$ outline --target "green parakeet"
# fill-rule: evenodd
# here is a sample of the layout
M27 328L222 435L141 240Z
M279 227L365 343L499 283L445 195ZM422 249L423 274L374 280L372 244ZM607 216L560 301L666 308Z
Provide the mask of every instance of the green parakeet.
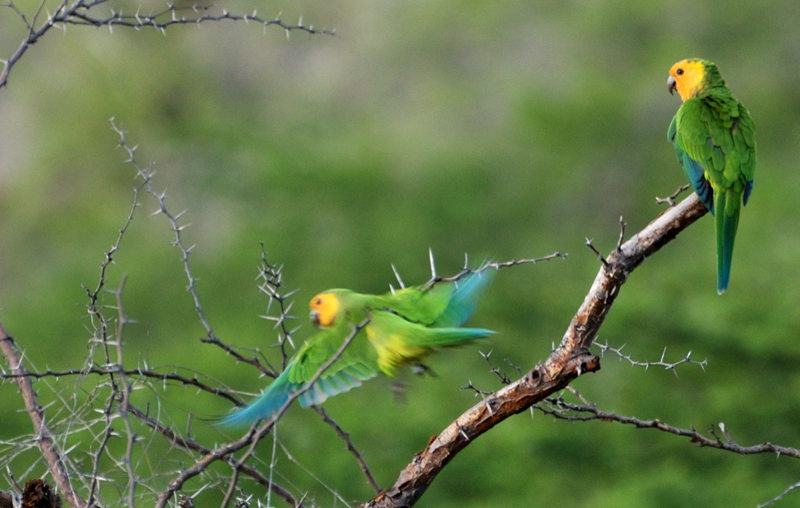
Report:
M427 356L438 348L459 346L495 333L487 329L459 328L471 315L480 296L491 279L491 273L474 273L461 280L407 288L383 295L366 295L343 289L332 289L316 295L310 302L311 319L320 329L305 342L283 371L261 395L247 406L221 419L220 424L244 425L272 416L288 399L290 395L304 388L324 364L332 358L352 332L354 326L370 319L337 360L330 365L310 388L298 397L301 406L319 405L331 396L348 391L380 373L392 377L400 367L421 363Z
M734 243L741 207L747 204L753 185L756 157L755 125L746 109L730 92L714 63L699 59L687 59L677 63L669 70L668 89L671 93L677 90L683 102L668 128L668 140L673 143L676 155L694 189L706 207L715 217L717 252L717 285L719 295L727 291Z

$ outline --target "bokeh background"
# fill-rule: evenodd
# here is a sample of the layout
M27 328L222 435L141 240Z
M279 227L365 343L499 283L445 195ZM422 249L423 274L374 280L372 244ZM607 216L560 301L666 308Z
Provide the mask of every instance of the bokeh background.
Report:
M284 281L296 294L297 341L309 335L305 303L322 288L341 287L379 294L394 282L393 263L408 284L427 281L429 247L441 274L455 273L465 260L528 258L565 251L569 258L500 271L470 323L500 332L479 346L437 355L430 363L438 377L410 377L401 401L384 378L324 404L357 445L385 488L430 438L476 401L466 384L493 391L500 386L479 351L510 374L544 360L586 294L599 265L584 243L588 236L603 253L614 247L622 215L632 234L664 209L654 201L686 183L665 134L680 101L666 91L667 70L681 58L698 56L716 61L734 94L749 108L758 128L758 162L754 192L740 222L729 294L716 296L713 222L706 216L638 269L624 287L599 336L640 360L678 360L689 352L708 367L682 365L677 372L638 368L607 355L599 373L576 380L575 387L602 409L706 431L723 421L739 444L800 445L800 312L800 234L797 205L800 186L800 5L796 0L459 2L283 1L249 3L245 0L219 3L231 12L252 13L336 29L336 37L293 32L289 40L280 28L229 22L140 31L72 26L46 34L18 63L0 97L0 319L37 369L80 368L92 333L82 284L95 287L103 258L128 216L136 179L108 119L125 129L141 163L154 163L156 188L165 189L172 212L182 212L204 309L219 338L278 359L271 323L261 319L268 303L256 283L262 241L269 261L283 265ZM597 422L571 424L528 413L512 418L472 444L443 471L418 505L427 507L540 506L748 507L769 500L800 479L798 463L773 456L744 456L700 448L672 435ZM258 393L269 380L206 344L167 223L151 197L144 197L107 277L111 287L126 276L125 313L134 320L125 335L128 365L183 366L204 373L243 392ZM322 506L335 506L367 499L372 493L343 444L314 412L292 407L278 428L280 481ZM158 395L143 390L141 401L154 396L178 423L187 411L222 415L231 405L222 399L188 389ZM16 386L0 384L0 440L31 431ZM9 58L26 32L13 10L0 7L0 58ZM193 432L212 443L233 437L196 421ZM129 12L162 9L162 2L114 2ZM67 379L37 386L41 393L73 390ZM30 15L38 3L20 0L17 7ZM161 462L162 471L176 471L185 462ZM273 446L268 438L258 452L267 461ZM152 482L156 490L172 477L162 472ZM794 493L777 506L796 506L800 494ZM209 489L207 503L219 498L219 489Z

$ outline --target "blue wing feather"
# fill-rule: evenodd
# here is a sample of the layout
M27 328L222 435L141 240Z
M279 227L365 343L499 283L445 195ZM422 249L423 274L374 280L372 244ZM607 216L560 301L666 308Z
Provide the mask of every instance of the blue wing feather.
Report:
M466 278L455 282L456 288L453 293L447 306L433 324L437 327L444 327L448 328L461 326L467 321L474 311L478 301L495 275L493 271L484 270L478 273L473 273Z

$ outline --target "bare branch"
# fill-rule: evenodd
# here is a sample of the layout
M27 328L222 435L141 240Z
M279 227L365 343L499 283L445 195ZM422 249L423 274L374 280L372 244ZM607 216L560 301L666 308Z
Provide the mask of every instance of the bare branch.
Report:
M765 503L758 505L758 508L765 508L781 500L788 494L796 489L800 488L800 482L797 482L789 487L783 492L771 500Z
M690 184L685 184L680 187L671 195L665 198L661 198L657 197L655 199L657 204L661 204L666 203L671 207L676 205L675 199L682 193L690 188Z
M323 419L323 421L332 427L340 438L344 440L346 444L347 450L353 454L368 482L378 495L382 490L379 486L366 463L364 458L354 445L348 433L343 430L325 411L322 407L318 406L311 406Z
M585 239L585 244L588 248L594 252L596 256L607 269L610 265L606 259L598 250L593 244L593 241L588 238ZM617 250L619 250L619 242L618 244Z

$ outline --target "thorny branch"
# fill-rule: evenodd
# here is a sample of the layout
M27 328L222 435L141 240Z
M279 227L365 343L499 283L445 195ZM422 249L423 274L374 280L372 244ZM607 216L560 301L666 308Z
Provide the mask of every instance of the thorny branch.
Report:
M175 445L195 452L204 456L214 453L214 450L210 449L187 437L182 437L172 429L164 425L156 419L151 417L146 413L131 405L130 409L133 414L151 428L163 436L169 442ZM300 508L304 505L296 499L284 488L259 472L257 469L246 465L238 461L230 454L220 457L221 460L252 478L260 484L268 488L279 496L290 505Z
M82 508L88 506L85 500L73 489L68 472L62 459L63 453L56 445L45 421L44 411L39 405L36 393L33 389L30 378L21 376L15 379L25 403L26 410L33 424L39 448L48 466L48 470L54 479L58 488L68 503L73 506ZM0 348L8 366L15 373L23 374L26 370L12 338L8 335L0 323Z
M567 254L559 252L555 252L546 256L535 258L512 260L502 262L484 261L478 268L474 269L468 268L468 260L465 254L464 265L459 272L452 276L448 277L442 277L437 274L433 255L432 251L429 251L429 258L431 270L431 279L425 283L425 287L441 282L450 282L457 281L466 276L473 273L481 273L490 269L496 269L512 267L527 264L534 264L559 258L562 259L567 259ZM393 269L401 287L405 287L394 265Z
M704 370L708 363L707 359L700 361L695 360L691 358L691 350L680 360L676 362L666 362L666 349L665 347L659 360L654 362L636 360L631 356L622 352L624 345L618 348L608 345L608 343L600 343L595 340L592 344L600 348L602 357L606 352L610 352L618 356L620 360L626 360L633 366L643 367L647 369L650 367L662 367L666 370L671 370L677 378L677 367L686 363L697 365Z
M116 299L117 321L116 329L108 333L113 321L105 317L103 306L100 302L100 295L106 283L107 270L113 261L114 255L119 249L123 238L133 220L138 203L138 196L144 184L135 187L131 209L123 226L119 231L116 242L105 254L105 258L101 264L99 280L93 292L84 283L83 288L89 298L88 312L95 327L91 348L84 365L79 374L83 379L91 372L97 370L93 360L95 348L99 343L103 349L105 364L103 369L108 375L112 389L109 395L104 409L105 427L99 446L94 452L88 506L92 506L99 487L98 467L114 431L112 424L115 404L120 403L119 412L123 420L128 437L126 454L123 460L129 481L129 489L128 506L135 507L135 493L136 477L133 470L132 459L134 443L136 439L127 412L131 387L124 370L122 333L128 320L123 311L122 296L125 280L124 276L119 286L113 293ZM117 352L116 363L112 360L109 345L115 346Z
M281 370L285 369L289 355L286 350L286 341L293 347L292 334L298 330L300 326L290 329L287 325L288 320L296 318L289 314L294 302L289 300L298 290L292 290L287 293L283 293L283 281L282 266L274 266L267 261L263 242L262 251L261 266L257 277L260 281L259 290L268 296L267 314L260 316L264 319L276 322L273 329L280 328L281 332L278 337L278 345L281 349L282 359ZM278 308L277 317L269 314L273 302L277 302Z
M282 28L288 37L292 31L300 31L310 34L335 35L335 29L318 29L311 25L305 25L301 17L296 24L284 22L279 16L274 18L265 18L258 15L257 10L250 14L232 14L228 10L217 8L213 5L196 5L183 7L170 4L162 10L145 14L141 12L141 7L134 14L126 14L121 10L112 9L109 15L98 14L98 6L108 3L108 0L78 0L73 2L62 0L53 12L47 12L44 20L39 23L47 0L42 0L30 20L17 6L13 0L9 0L0 7L10 8L18 15L27 29L27 33L11 56L2 62L3 66L0 76L0 89L7 85L9 74L14 65L21 59L28 49L53 28L65 30L67 25L106 27L111 31L117 26L138 30L146 28L153 28L165 34L167 28L176 25L199 25L207 22L236 21L251 22L262 25L265 32L270 25Z
M128 158L125 162L129 163L136 169L138 176L142 179L145 190L157 200L159 207L152 215L162 214L167 217L174 235L173 244L180 250L182 263L188 282L187 290L193 298L195 309L201 323L206 330L208 338L217 340L214 331L207 319L201 305L200 298L196 285L197 281L192 272L190 264L190 255L194 246L188 246L184 243L182 233L189 225L179 225L179 221L186 211L175 214L169 211L166 204L166 191L158 192L153 185L152 180L154 173L151 168L144 169L137 161L135 157L136 146L128 145L125 138L125 132L116 126L113 118L110 118L112 129L119 135L118 145L127 152Z
M369 321L367 318L365 321L354 327L352 331L332 357L324 363L301 389L291 393L283 405L268 420L261 422L256 422L247 434L235 442L218 447L184 470L170 482L168 488L160 494L156 504L156 508L163 508L176 491L180 489L185 482L201 473L215 461L224 459L233 453L247 447L246 451L238 460L235 469L234 479L238 476L238 464L243 464L253 455L256 446L264 436L268 434L292 403L296 399L312 388L321 375L335 362L339 359L346 348Z
M742 446L735 442L730 436L726 427L723 423L718 424L723 437L718 436L714 428L709 431L710 437L701 434L693 427L689 429L683 429L665 423L657 419L653 420L644 420L634 417L624 416L614 413L600 410L593 404L587 401L576 390L569 390L581 399L582 404L569 403L560 396L545 399L551 408L536 407L542 412L555 418L570 421L585 421L598 420L606 422L615 422L640 428L649 428L688 438L694 443L701 447L709 447L732 452L743 455L771 453L800 459L800 450L776 445L769 442L751 446Z
M278 374L263 366L256 356L245 357L223 342L217 337L203 310L199 293L197 289L197 280L192 271L190 261L190 254L195 246L187 246L183 239L183 231L189 226L178 224L185 211L175 214L169 211L166 202L167 196L166 191L157 191L153 185L152 178L154 173L151 168L145 168L138 163L135 157L136 146L128 145L125 138L125 132L114 123L114 119L110 118L112 129L119 135L118 145L126 151L128 155L126 162L132 164L143 183L144 189L157 200L159 208L152 215L164 214L168 220L173 233L173 245L179 249L184 272L188 281L187 289L193 300L196 313L207 334L201 341L216 345L232 356L238 361L256 366L265 375L276 377Z
M526 410L569 384L573 379L586 372L594 372L600 368L599 359L588 352L621 287L635 268L674 238L680 232L706 213L705 208L694 193L682 202L664 212L641 231L613 250L604 261L586 298L571 322L561 342L542 365L537 366L517 381L488 396L460 416L430 442L424 450L420 451L401 473L393 486L361 506L367 508L411 507L421 497L438 474L454 456L476 438L510 416Z
M220 396L237 405L244 404L228 391L202 382L196 373L193 377L184 376L177 373L178 366L175 371L168 373L159 373L154 368L142 367L134 369L122 369L117 365L106 365L100 366L96 365L88 368L76 369L69 369L58 371L46 369L33 372L27 371L23 373L8 373L0 372L0 379L12 379L22 377L27 377L32 379L53 378L57 379L74 376L85 377L89 375L107 376L111 377L112 374L117 374L164 382L171 381L186 386L192 386L212 394Z

